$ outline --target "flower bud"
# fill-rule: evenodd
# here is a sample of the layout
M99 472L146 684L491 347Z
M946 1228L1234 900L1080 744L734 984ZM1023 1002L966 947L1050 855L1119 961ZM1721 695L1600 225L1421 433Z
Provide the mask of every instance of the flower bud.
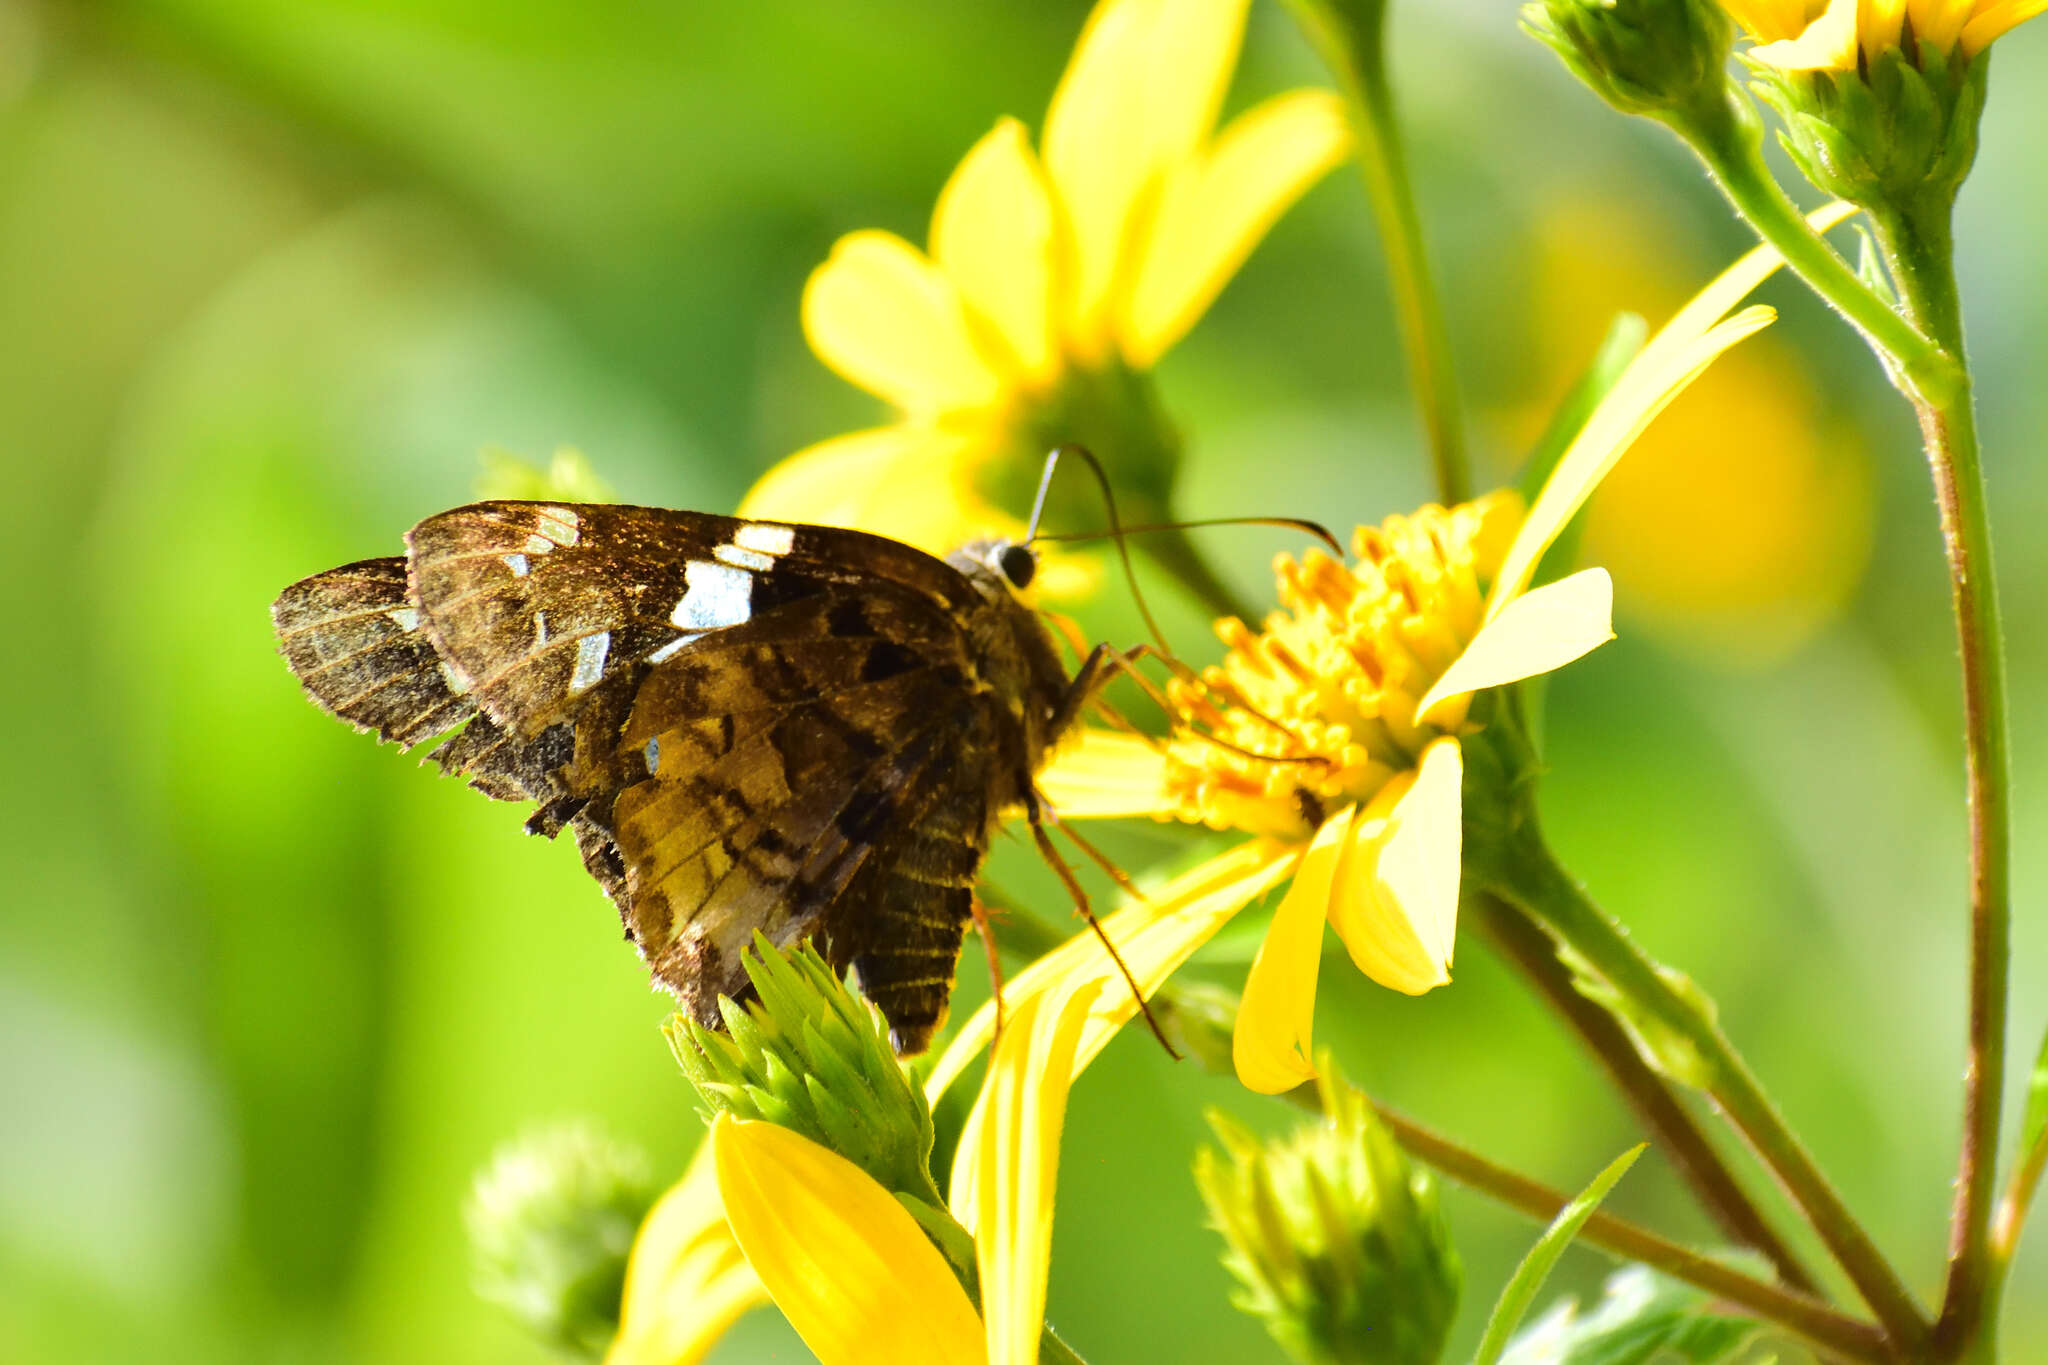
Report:
M666 1027L673 1052L710 1112L773 1122L811 1139L864 1169L887 1189L938 1202L928 1168L935 1132L927 1101L896 1058L879 1014L852 994L814 950L804 946L786 957L759 934L744 963L757 997L744 1004L721 1001L728 1032L721 1035L677 1014Z
M1731 19L1715 0L1538 0L1523 7L1524 27L1547 45L1597 94L1624 113L1674 118L1723 103L1728 86L1726 67L1735 34Z
M503 1146L476 1179L465 1214L476 1263L476 1288L481 1296L505 1308L550 1345L591 1359L603 1353L617 1330L626 1262L638 1228L656 1196L642 1153L607 1139L586 1125L572 1124L533 1134Z
M1899 48L1885 49L1852 70L1793 70L1751 55L1755 89L1778 112L1784 123L1783 144L1809 180L1825 193L1863 207L1902 206L1922 201L1948 204L1970 170L1976 153L1989 64L1922 46L1915 61Z
M1285 1139L1264 1143L1219 1113L1209 1116L1228 1155L1207 1148L1198 1155L1195 1175L1215 1226L1226 1240L1224 1263L1240 1284L1235 1304L1259 1320L1296 1359L1316 1365L1430 1365L1440 1357L1457 1305L1461 1273L1429 1174L1412 1167L1361 1093L1340 1081L1326 1057L1320 1067L1325 1118Z

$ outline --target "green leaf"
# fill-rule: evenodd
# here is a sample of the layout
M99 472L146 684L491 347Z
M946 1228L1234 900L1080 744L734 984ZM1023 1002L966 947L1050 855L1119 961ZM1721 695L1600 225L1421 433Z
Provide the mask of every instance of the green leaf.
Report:
M1648 1365L1654 1361L1708 1365L1727 1360L1762 1331L1755 1321L1711 1312L1709 1294L1634 1264L1609 1277L1599 1306L1583 1316L1574 1300L1563 1300L1509 1344L1501 1365Z
M2044 1035L2029 1081L2021 1141L2018 1150L2023 1156L2031 1151L2048 1133L2048 1033Z
M1474 1365L1497 1365L1510 1338L1566 1247L1648 1145L1641 1143L1618 1157L1555 1217L1517 1269L1501 1293L1474 1358Z

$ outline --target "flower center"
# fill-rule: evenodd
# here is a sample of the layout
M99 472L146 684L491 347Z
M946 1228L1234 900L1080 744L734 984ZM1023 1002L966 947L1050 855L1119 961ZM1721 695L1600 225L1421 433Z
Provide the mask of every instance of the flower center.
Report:
M1472 639L1482 621L1486 592L1524 512L1518 495L1501 492L1450 508L1432 506L1354 532L1349 564L1312 549L1299 562L1284 554L1275 560L1280 606L1257 632L1235 618L1222 618L1215 629L1229 650L1221 663L1168 685L1182 727L1170 746L1165 786L1180 819L1286 838L1303 838L1344 805L1365 802L1411 771L1427 742L1463 721L1456 715L1449 727L1416 722L1417 703Z

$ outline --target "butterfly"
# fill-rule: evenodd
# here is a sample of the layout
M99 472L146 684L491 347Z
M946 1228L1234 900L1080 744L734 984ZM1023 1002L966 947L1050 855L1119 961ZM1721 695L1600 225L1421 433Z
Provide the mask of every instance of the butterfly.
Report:
M654 976L698 1022L720 1028L719 996L745 998L742 954L758 929L780 948L809 940L881 1010L898 1053L924 1051L944 1018L980 868L1001 815L1021 807L1049 857L1034 777L1118 659L1102 645L1071 676L1042 619L1020 598L1038 564L1027 544L979 540L942 559L892 539L854 530L621 505L487 500L429 516L405 536L407 554L346 564L288 586L271 607L282 654L314 702L358 728L408 748L440 738L427 757L497 800L535 802L526 830L552 838L567 829Z

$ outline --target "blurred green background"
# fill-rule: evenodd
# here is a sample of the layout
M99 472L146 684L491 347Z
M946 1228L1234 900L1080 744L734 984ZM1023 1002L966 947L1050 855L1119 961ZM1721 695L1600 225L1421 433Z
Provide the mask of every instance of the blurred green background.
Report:
M468 498L486 445L541 458L572 443L630 500L723 510L779 456L880 414L808 355L797 321L802 281L842 231L882 225L917 239L957 156L1003 112L1038 120L1086 10L1081 3L692 4L349 0L0 5L0 416L13 488L0 554L10 652L0 911L0 1360L519 1363L545 1355L473 1293L460 1215L470 1176L498 1143L543 1121L589 1114L677 1171L700 1129L656 1027L665 1011L571 851L521 836L517 817L316 713L273 653L265 606L291 578L394 548L415 518ZM1562 853L1655 953L1692 971L1850 1200L1923 1295L1937 1291L1960 1090L1963 919L1958 708L1940 550L1910 418L1842 325L1780 282L1784 320L1679 405L1601 497L1587 551L1620 581L1623 637L1554 682L1549 820ZM1477 444L1502 478L1620 306L1661 316L1745 242L1671 141L1598 106L1490 0L1395 4L1396 71ZM1159 376L1191 441L1181 509L1375 520L1429 496L1363 192L1340 173L1289 216ZM2013 640L2018 786L2015 1052L2029 1058L2048 1012L2041 835L2048 826L2048 661L2044 345L2048 23L2001 43L1979 168L1962 201L1960 242ZM1187 1169L1210 1103L1274 1130L1290 1116L1166 1058L1141 1034L1122 1039L1078 1087L1068 1130L1050 1311L1098 1362L1278 1360L1259 1328L1231 1312ZM1473 941L1452 988L1411 1002L1332 971L1321 1027L1353 1073L1408 1110L1557 1185L1577 1186L1638 1135L1549 1016ZM1533 1227L1457 1191L1448 1205L1469 1272L1462 1349ZM1257 6L1233 103L1321 78L1277 6ZM2038 1230L2008 1302L2009 1360L2048 1358L2048 1251ZM1625 1182L1612 1206L1680 1236L1711 1236L1655 1156ZM774 1313L753 1314L715 1360L805 1359ZM1207 542L1244 590L1263 596L1269 533L1231 531ZM1608 1264L1574 1250L1557 1284L1592 1291ZM1186 608L1169 625L1197 656L1210 638ZM970 951L963 998L987 988ZM1168 846L1141 829L1126 854Z

